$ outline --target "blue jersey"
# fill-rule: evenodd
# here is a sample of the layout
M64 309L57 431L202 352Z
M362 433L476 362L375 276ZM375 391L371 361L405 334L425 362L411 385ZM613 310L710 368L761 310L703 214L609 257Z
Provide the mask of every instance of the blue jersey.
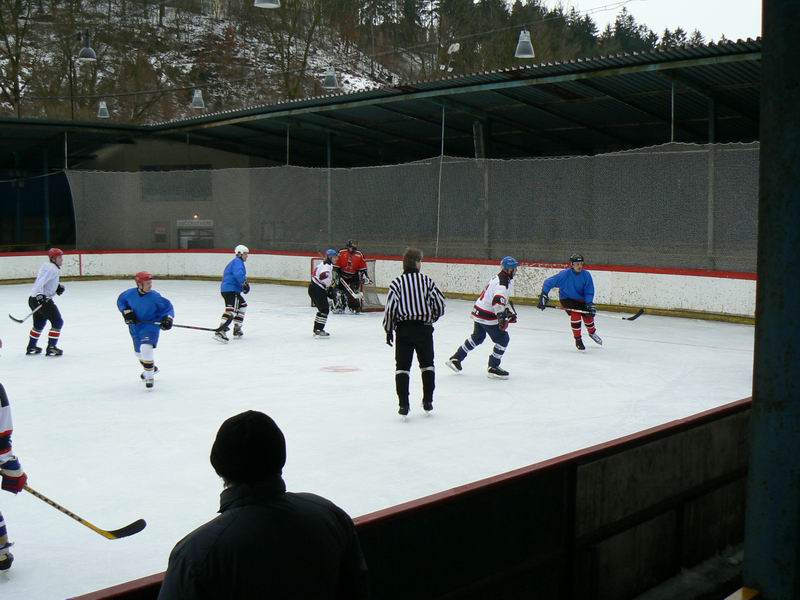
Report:
M552 276L546 279L543 285L542 293L547 294L554 287L559 287L559 299L570 299L592 304L595 292L591 274L585 268L578 274L572 268L567 268Z
M170 301L154 290L141 294L137 288L130 288L118 296L117 305L121 312L127 309L132 309L136 316L137 323L129 325L129 330L134 343L134 347L137 353L141 343L147 343L156 348L160 331L159 323L166 316L174 317L174 308Z
M246 270L244 260L238 256L229 262L224 271L220 290L223 292L232 292L241 293L246 279Z

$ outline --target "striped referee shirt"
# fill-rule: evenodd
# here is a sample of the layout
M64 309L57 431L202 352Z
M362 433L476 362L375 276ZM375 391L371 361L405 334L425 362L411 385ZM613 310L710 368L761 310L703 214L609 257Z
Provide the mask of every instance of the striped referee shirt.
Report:
M393 280L390 285L384 313L383 326L386 332L393 331L399 322L408 321L421 321L427 323L434 323L444 314L445 308L444 297L431 278L415 270L409 270Z

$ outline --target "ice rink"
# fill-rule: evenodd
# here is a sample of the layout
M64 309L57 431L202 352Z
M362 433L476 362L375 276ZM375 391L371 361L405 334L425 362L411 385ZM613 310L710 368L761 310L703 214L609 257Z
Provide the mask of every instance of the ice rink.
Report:
M30 321L18 326L4 314L26 315L29 285L1 285L0 378L10 397L15 425L14 448L29 476L29 485L102 528L115 529L141 517L148 521L147 529L131 538L108 541L28 494L0 493L0 507L15 545L13 569L0 577L2 599L49 600L73 596L164 570L170 550L181 537L216 514L221 486L207 459L216 430L225 418L251 408L273 416L287 436L288 458L284 473L289 490L314 492L330 498L354 517L680 418L751 395L753 330L751 326L649 316L627 323L611 312L596 321L605 346L598 347L584 335L587 352L576 352L565 313L522 305L503 364L512 376L505 381L486 378L488 342L469 355L461 375L451 372L443 363L471 331L470 302L451 300L435 331L437 380L434 414L422 416L419 370L412 371L412 413L404 424L395 411L393 350L385 346L380 314L332 315L328 322L329 340L312 339L313 316L304 287L253 284L243 339L220 345L206 332L178 329L163 333L155 355L160 371L153 391L145 391L127 330L115 305L117 294L133 285L132 281L66 282L67 292L56 300L65 319L60 358L24 355ZM223 306L216 281L156 281L154 287L176 305L176 323L216 327Z

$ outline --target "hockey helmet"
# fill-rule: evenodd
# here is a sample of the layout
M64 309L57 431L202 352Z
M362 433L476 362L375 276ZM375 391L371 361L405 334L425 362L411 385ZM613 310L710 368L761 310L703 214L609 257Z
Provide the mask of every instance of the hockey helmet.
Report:
M584 258L581 254L575 253L570 256L569 261L570 264L577 263L582 263L584 262Z
M135 281L137 285L140 285L147 281L152 281L153 278L150 272L142 271L135 274Z
M241 254L249 254L249 248L242 244L240 244L235 247L234 251L237 256Z
M501 268L505 270L512 270L518 268L518 261L514 258L510 256L505 256L501 261Z
M63 256L64 252L59 248L54 247L54 248L49 249L47 253L50 260L52 261L56 259L58 257Z
M333 258L338 255L338 251L332 248L330 248L326 250L325 255L327 258Z
M355 241L351 239L348 239L345 246L348 249L356 250L357 248Z

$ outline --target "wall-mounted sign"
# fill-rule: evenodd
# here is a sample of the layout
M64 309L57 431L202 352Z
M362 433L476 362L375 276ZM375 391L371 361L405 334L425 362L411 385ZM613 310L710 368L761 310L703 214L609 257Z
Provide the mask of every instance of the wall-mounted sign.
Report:
M182 229L188 229L193 228L197 229L204 228L213 228L215 222L211 219L184 219L176 221L177 228Z

